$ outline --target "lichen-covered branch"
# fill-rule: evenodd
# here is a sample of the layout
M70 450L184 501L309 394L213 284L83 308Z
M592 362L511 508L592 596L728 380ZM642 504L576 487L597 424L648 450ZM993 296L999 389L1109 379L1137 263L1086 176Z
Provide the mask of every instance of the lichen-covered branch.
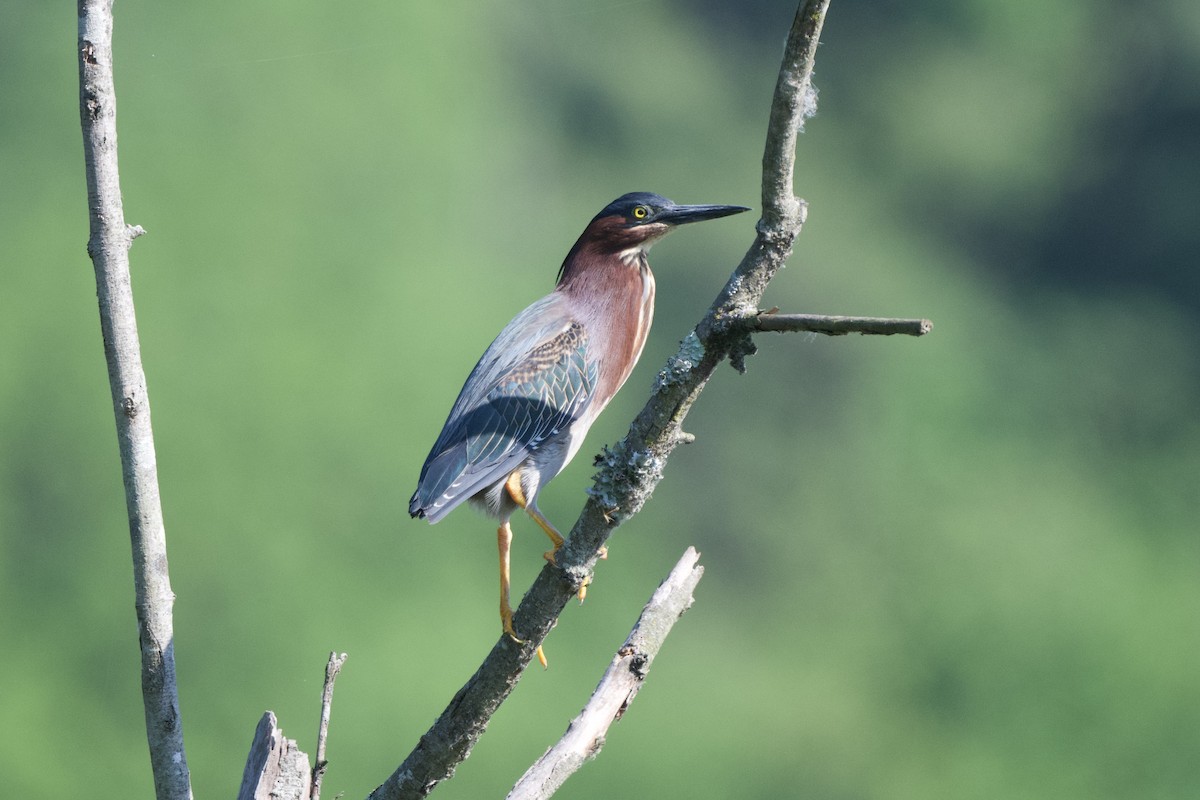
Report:
M741 321L756 314L763 293L772 276L786 261L805 218L805 204L792 193L796 139L806 118L814 112L816 94L811 83L813 60L829 0L805 0L800 7L788 37L772 104L763 163L763 210L755 241L707 313L659 375L650 398L623 440L605 452L587 503L554 564L545 566L517 609L513 623L526 639L524 646L503 635L480 666L396 771L370 795L372 800L425 797L440 782L450 777L486 728L489 719L510 692L570 598L589 577L603 545L615 527L638 511L662 477L663 466L676 445L687 439L679 425L717 367L727 358L740 369L755 346Z
M611 725L622 717L641 687L658 652L674 624L693 603L693 592L704 571L698 564L699 554L689 546L672 571L650 598L629 636L617 652L585 707L570 724L564 736L527 770L508 795L508 800L543 800L552 796L571 774L599 753Z
M165 534L157 477L155 450L131 288L128 253L132 240L143 231L125 224L118 171L116 113L112 44L112 0L78 0L78 55L80 86L80 107L88 197L90 232L87 249L94 265L105 355L107 361L126 496L134 569L135 598L141 653L141 675L146 727L157 800L184 800L192 797L176 686L172 613L174 597L169 580Z

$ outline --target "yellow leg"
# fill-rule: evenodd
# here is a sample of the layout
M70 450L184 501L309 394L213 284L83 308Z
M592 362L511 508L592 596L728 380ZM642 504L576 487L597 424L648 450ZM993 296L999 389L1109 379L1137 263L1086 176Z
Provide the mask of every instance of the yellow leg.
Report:
M564 542L563 538L544 517L529 510L520 479L520 471L513 471L506 482L505 487L510 496L519 507L526 510L550 537L553 543L553 550L543 555L547 560L554 564L554 555ZM516 641L523 644L522 640L518 639L513 631L511 622L512 612L508 602L508 589L509 565L508 545L511 541L511 529L508 529L508 542L502 548L502 599L501 610L502 620L506 620L506 631ZM542 647L538 645L536 656L543 669L548 668L548 663ZM509 528L506 521L505 528Z
M510 524L506 521L498 528L497 535L500 571L500 615L502 622L503 632L509 636L518 644L526 643L516 635L512 622L513 612L510 602L510 552L512 533ZM540 644L536 652L536 657L544 669L548 667L548 663Z
M512 531L507 520L498 528L497 537L499 556L500 582L500 615L504 633L508 634L517 644L525 643L516 636L512 622L513 613L510 603L510 549L512 537Z
M505 486L508 493L516 504L527 512L552 541L552 549L542 556L551 564L555 564L555 555L564 543L563 537L549 521L535 509L529 507L521 483L519 471L513 471L507 480ZM589 579L580 586L577 594L580 604L585 601ZM607 559L607 547L601 547L598 558Z
M528 514L542 529L552 541L552 550L546 552L542 555L549 563L554 564L557 551L561 548L564 543L564 539L561 535L548 520L538 512L527 507L525 509Z
M521 484L519 471L514 471L506 481L506 489L513 500L518 506L526 511L552 541L552 550L544 554L544 558L551 563L555 563L554 556L564 543L564 539L554 526L537 511L529 508Z
M534 509L525 507L526 512L543 530L551 540L553 544L553 549L543 554L544 559L550 563L555 564L555 555L564 543L564 539L549 521ZM588 584L592 581L590 577L581 584L577 593L578 600L582 604L586 598ZM604 548L601 557L607 558L607 552Z

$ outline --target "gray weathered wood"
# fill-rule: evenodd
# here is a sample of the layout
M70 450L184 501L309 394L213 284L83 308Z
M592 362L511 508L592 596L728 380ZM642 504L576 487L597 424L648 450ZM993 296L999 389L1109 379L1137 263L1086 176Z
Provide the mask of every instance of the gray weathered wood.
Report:
M116 110L112 44L112 0L78 0L78 53L80 88L80 109L88 195L89 225L88 251L94 266L104 346L114 410L128 514L134 570L135 599L141 654L141 678L147 734L157 800L188 800L192 797L176 684L172 613L174 597L169 580L165 532L159 493L149 401L143 372L131 286L128 253L132 240L144 231L125 223L118 172Z
M599 753L605 742L610 726L623 716L643 684L656 657L673 625L693 603L693 592L704 571L698 564L699 554L690 546L671 572L650 598L629 636L617 652L585 707L570 724L564 736L527 770L508 795L508 800L543 800L552 796L568 777Z
M331 652L326 666L322 697L322 701L317 740L316 761L312 770L312 783L310 800L319 800L323 777L328 765L326 754L333 692L336 679L347 658L347 654Z
M312 772L307 755L297 747L295 740L285 738L273 712L267 711L260 720L251 745L238 795L238 800L306 800L310 797Z

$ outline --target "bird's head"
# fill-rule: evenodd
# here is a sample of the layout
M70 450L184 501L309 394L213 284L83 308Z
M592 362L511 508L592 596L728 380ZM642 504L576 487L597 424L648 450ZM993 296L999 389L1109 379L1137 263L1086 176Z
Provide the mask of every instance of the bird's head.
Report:
M560 281L568 271L574 259L586 250L594 257L618 258L627 265L633 265L641 259L652 244L679 225L722 217L750 210L746 207L731 205L680 205L662 196L646 192L633 192L621 196L604 207L589 223L564 261L559 273Z

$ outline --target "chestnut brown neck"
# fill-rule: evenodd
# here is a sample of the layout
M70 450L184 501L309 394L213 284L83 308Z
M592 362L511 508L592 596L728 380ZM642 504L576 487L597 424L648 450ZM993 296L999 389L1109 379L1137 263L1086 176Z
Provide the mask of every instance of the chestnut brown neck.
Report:
M611 397L626 379L639 358L652 322L655 284L643 247L652 237L645 235L646 228L636 229L639 235L630 235L630 229L601 224L608 220L595 220L575 244L564 263L556 290L568 298L573 315L582 322L589 338L589 354L596 357L600 368L598 396Z

